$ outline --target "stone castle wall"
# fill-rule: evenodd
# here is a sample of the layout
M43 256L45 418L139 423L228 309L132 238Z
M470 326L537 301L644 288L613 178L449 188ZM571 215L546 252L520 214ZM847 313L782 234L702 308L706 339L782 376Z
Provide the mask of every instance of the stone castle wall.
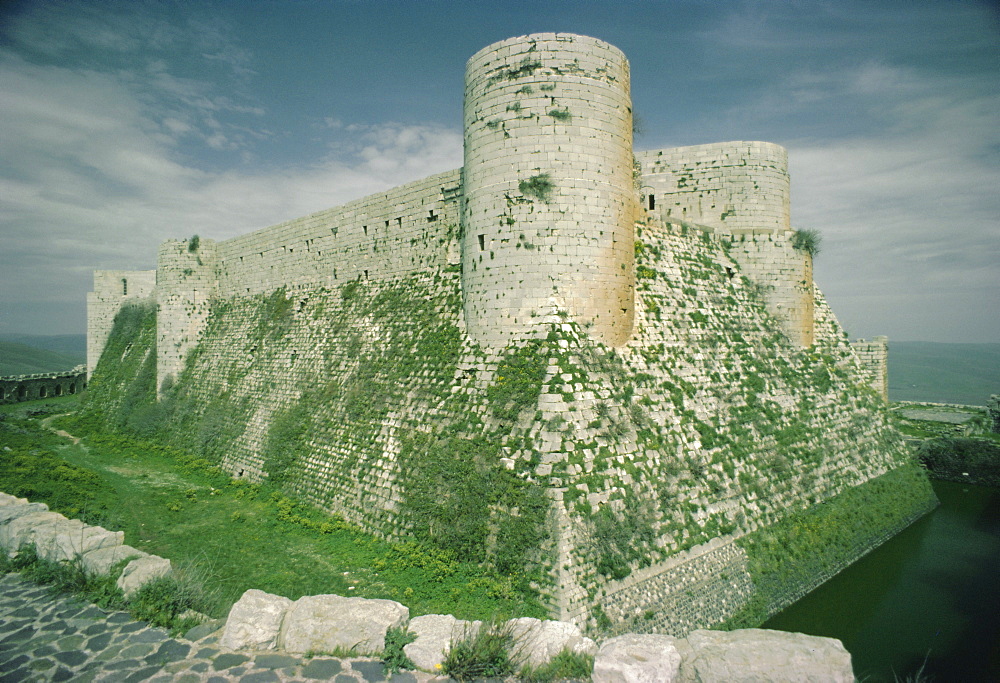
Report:
M155 345L147 349L119 343L121 367L138 367L156 355L158 388L173 376L165 428L173 441L218 462L233 475L276 483L378 534L437 539L462 513L489 527L484 557L525 514L525 498L475 502L464 512L446 507L475 476L512 477L547 495L546 531L524 552L546 575L543 588L557 617L585 624L597 608L619 626L643 614L648 627L672 633L731 617L753 588L737 539L871 480L907 461L901 437L890 426L846 337L812 281L812 257L792 247L786 153L775 144L738 142L642 153L634 178L627 62L618 50L592 38L542 33L498 43L472 56L466 72L466 167L223 242L168 241L160 249L156 285L134 289L157 302ZM121 301L122 272L95 275L88 345L99 354ZM107 375L102 392L126 391L129 370Z
M876 336L869 340L861 339L851 341L851 345L858 357L860 365L872 387L885 402L889 403L888 384L888 338L884 336Z
M71 370L63 372L43 373L0 377L0 404L34 400L76 394L83 391L87 384L86 366L79 366Z
M125 302L150 299L154 294L157 274L155 270L149 271L95 271L94 278L93 291L87 294L87 366L88 378L97 366L114 323L115 317Z
M463 292L468 333L479 342L499 347L530 334L531 327L546 323L555 310L566 310L573 318L591 326L594 337L619 346L631 335L633 308L633 227L636 199L633 187L632 122L628 62L619 50L597 39L561 34L540 34L507 40L482 49L467 62L465 82L464 257Z

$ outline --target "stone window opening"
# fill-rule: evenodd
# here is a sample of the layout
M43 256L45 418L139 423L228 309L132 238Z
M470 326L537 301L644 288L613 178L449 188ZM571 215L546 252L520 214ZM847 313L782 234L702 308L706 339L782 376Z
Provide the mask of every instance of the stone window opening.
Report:
M368 280L369 278L369 272L366 268L364 271L364 276L365 280Z
M127 282L127 278L122 278L121 282L122 284L122 295L125 296L128 294Z
M648 197L648 209L650 210L654 210L655 208L655 197L652 193Z
M485 249L485 234L479 234L478 239L480 251L484 251Z
M40 386L38 392L39 398L43 398L47 397L47 393L46 388L45 386Z
M397 227L401 228L402 226L402 217L397 217L395 220L397 224Z
M435 213L433 209L431 209L427 218L428 223L429 222L434 222L438 220L438 216Z
M390 224L390 222L387 218L387 220L385 220L385 228L388 229Z
M368 236L368 226L366 225L362 225L363 229L364 235Z

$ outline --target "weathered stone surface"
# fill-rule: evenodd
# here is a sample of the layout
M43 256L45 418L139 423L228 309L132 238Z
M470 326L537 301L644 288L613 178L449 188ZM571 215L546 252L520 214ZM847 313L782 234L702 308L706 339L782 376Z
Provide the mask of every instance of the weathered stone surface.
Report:
M0 492L0 507L4 507L14 505L23 505L28 503L27 499L20 498L6 493Z
M359 654L377 653L384 649L386 631L390 628L397 628L406 624L409 618L409 609L395 601L345 597L334 595L303 596L293 604L286 615L282 646L286 651L295 653L314 652L332 652L339 649Z
M37 534L44 533L44 529L50 526L67 522L66 518L59 513L48 511L34 511L36 512L21 515L9 520L6 524L0 525L0 547L4 548L11 553L17 551L20 547L29 543L33 544Z
M170 560L151 555L133 560L125 567L117 582L118 587L121 588L126 597L129 597L144 584L155 579L169 574L171 569Z
M126 559L136 559L148 557L147 553L127 545L120 545L103 547L88 551L82 555L81 560L85 571L94 574L104 575L109 573L114 564Z
M453 639L461 634L460 621L451 615L439 615L435 614L417 617L411 620L408 626L408 631L416 635L416 640L404 646L404 652L417 668L429 671L434 671L436 666L442 663Z
M813 682L844 683L854 681L850 655L839 640L756 628L729 632L699 630L693 631L686 639L691 648L691 654L685 657L681 667L679 680L695 682L719 681L736 682L766 681L773 682Z
M287 612L293 603L290 599L254 589L246 591L230 610L223 633L219 643L220 647L234 650L241 649L268 650L276 648L283 621Z
M567 650L574 654L596 655L598 648L596 643L589 638L585 637L576 625L566 622L525 618L511 619L510 624L517 648L524 662L537 667L548 662L563 650Z
M3 505L0 509L0 526L4 526L14 519L25 515L48 511L48 506L43 503L29 503L23 499L14 499L15 502Z
M677 679L681 658L676 646L676 639L670 636L651 634L644 635L634 634L626 634L603 642L596 655L592 680L596 683L669 683Z
M59 526L54 529L52 534L47 537L36 538L35 543L39 556L54 561L74 560L93 550L121 546L124 540L124 532L111 532L100 527L90 526L75 527Z
M404 652L419 669L436 672L436 667L442 663L453 642L476 634L482 622L460 620L451 615L425 615L411 619L406 629L416 636L416 640L404 646Z

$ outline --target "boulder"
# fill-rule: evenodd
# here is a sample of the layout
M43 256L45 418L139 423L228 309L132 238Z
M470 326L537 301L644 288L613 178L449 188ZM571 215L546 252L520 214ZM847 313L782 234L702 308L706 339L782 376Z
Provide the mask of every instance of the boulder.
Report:
M281 648L292 653L318 652L333 653L372 654L384 651L386 631L390 628L398 628L407 624L409 617L409 609L396 601L332 595L303 596L292 605L286 616Z
M150 557L147 553L123 544L107 546L85 551L81 558L84 570L88 573L94 575L104 575L109 574L113 566L120 561Z
M442 664L453 642L459 639L475 635L482 622L478 621L471 622L457 619L451 615L425 615L411 619L406 629L417 637L414 641L404 646L404 652L417 668L435 673L438 666Z
M66 526L56 526L48 537L34 539L39 557L57 562L74 560L93 550L122 545L124 538L124 532L110 532L100 527L90 526L84 526L77 528L70 528Z
M13 520L25 515L48 511L48 506L43 503L15 503L0 507L0 526L6 525Z
M20 498L6 493L0 492L0 507L3 507L13 505L22 505L28 503L27 499Z
M678 679L681 657L676 646L676 639L670 636L653 634L626 634L608 640L602 643L595 657L592 679L593 683L669 683Z
M596 643L589 638L585 637L576 625L565 622L523 617L508 621L515 643L515 651L520 655L521 663L537 667L547 663L564 649L575 654L595 655L598 650Z
M801 634L759 629L747 629L730 632L695 630L686 639L692 653L683 660L680 680L704 682L711 681L744 682L758 681L781 682L820 682L837 683L854 681L850 655L839 640Z
M137 590L150 581L168 575L171 570L170 560L151 555L130 561L125 567L117 582L117 586L122 590L126 598L131 597Z
M33 545L37 534L43 533L48 526L69 522L64 516L58 513L45 510L37 510L19 515L0 525L0 546L6 549L11 555L21 547L28 544ZM33 504L19 507L32 507Z
M254 589L246 591L230 610L219 645L224 648L235 650L242 649L267 650L276 648L285 615L293 603L290 599Z

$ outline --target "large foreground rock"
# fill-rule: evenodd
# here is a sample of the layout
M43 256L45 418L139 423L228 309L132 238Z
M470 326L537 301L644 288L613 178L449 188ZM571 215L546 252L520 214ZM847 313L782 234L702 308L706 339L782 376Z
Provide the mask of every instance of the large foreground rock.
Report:
M137 590L150 581L168 575L171 570L170 560L151 555L133 560L127 564L117 582L117 586L122 590L126 598L130 598Z
M35 537L35 545L39 556L45 559L57 562L81 559L85 553L95 550L114 547L123 545L124 533L120 531L113 532L94 526L71 527L63 524L52 529L51 534L46 537Z
M707 683L711 681L742 682L806 683L844 683L854 681L850 655L839 640L801 634L759 629L747 629L729 632L700 630L690 633L686 639L690 649L683 662L680 680Z
M293 604L286 615L282 648L290 653L320 652L333 653L371 654L381 652L384 648L387 629L405 626L409 618L409 609L396 601L378 600L332 595L303 596Z
M82 555L81 560L84 570L93 575L106 575L110 573L114 565L125 560L133 560L150 556L146 553L127 545L122 544L103 547L87 551Z
M35 509L37 510L25 514L21 514L7 520L6 523L0 524L0 546L7 550L9 554L13 554L25 545L34 545L36 537L48 533L48 528L57 525L62 525L70 522L63 515L51 511ZM10 506L17 508L32 507L32 505L23 506ZM79 527L83 527L82 523L78 523Z
M404 652L418 669L435 672L438 665L442 664L453 643L464 638L473 637L483 622L477 621L471 622L458 619L451 615L425 615L412 619L406 629L417 637L414 641L404 646Z
M524 617L511 620L509 624L514 638L516 652L520 655L522 663L537 667L547 663L564 649L574 654L596 655L598 649L596 643L583 635L579 628L572 623Z
M220 643L221 647L234 650L241 649L264 650L273 649L277 647L283 621L287 612L293 603L290 599L250 588L233 606L228 616Z
M668 683L677 680L681 659L676 644L676 639L670 636L653 634L626 634L605 641L600 647L595 658L592 683Z

